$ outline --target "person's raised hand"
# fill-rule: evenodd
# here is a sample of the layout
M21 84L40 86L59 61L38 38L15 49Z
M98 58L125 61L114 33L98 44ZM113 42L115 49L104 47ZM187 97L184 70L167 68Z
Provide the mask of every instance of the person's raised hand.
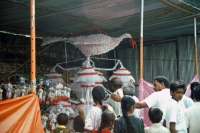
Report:
M84 113L80 106L77 106L78 112L81 117L85 116L84 115Z

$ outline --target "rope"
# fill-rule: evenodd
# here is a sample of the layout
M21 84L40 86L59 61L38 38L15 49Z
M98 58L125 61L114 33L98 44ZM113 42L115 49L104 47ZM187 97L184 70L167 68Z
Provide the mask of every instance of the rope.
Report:
M23 66L30 61L30 59L28 60L24 63L12 71L8 74L2 78L0 80L3 80L4 79L17 70ZM49 45L46 47L46 48L39 52L36 56L40 55L40 54L52 45L53 43ZM80 24L73 27L75 28L73 28L68 32L62 36L62 37L67 34L69 33L78 26L80 25Z
M121 61L117 59L113 59L103 58L94 57L90 57L90 58L101 59L106 60L110 60L117 61L117 62L113 68L99 68L95 67L95 65L94 61L90 59L90 62L94 63L92 65L92 66L94 69L95 70L111 71L115 70L119 64L122 68L123 66L123 65ZM53 68L51 71L54 72L57 66L58 67L61 69L66 71L67 69L67 71L79 69L81 68L81 66L70 68L65 68L61 66L61 64L66 63L66 64L70 62L74 62L79 61L84 59L77 59L79 60L75 60L67 62L57 63Z

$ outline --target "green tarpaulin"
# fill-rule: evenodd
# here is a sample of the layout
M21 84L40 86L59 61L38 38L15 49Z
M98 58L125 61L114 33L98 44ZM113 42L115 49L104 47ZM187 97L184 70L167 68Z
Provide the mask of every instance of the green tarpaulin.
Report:
M184 3L189 5L195 8L198 8L200 11L200 0L180 0L181 2L185 2Z

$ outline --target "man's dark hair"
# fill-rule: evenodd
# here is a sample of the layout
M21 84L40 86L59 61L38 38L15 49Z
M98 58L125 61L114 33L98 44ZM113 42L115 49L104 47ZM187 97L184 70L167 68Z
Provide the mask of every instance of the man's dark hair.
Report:
M152 123L159 123L162 119L163 114L162 110L158 109L160 108L151 107L148 112L149 117Z
M193 91L195 86L199 86L200 84L199 82L195 82L191 83L190 90L191 88L191 98L194 99L194 91Z
M120 78L116 77L115 77L113 78L112 78L110 82L111 82L112 86L116 89L118 89L122 87L122 82Z
M185 93L186 88L186 85L184 81L182 80L177 80L173 82L170 84L170 91L174 91L173 92L177 90L179 88L183 88Z
M60 113L57 117L57 121L59 125L66 125L68 122L68 115L65 113Z
M194 86L192 93L194 98L196 101L200 101L200 85L196 85L198 86Z
M163 82L166 88L169 88L169 82L167 78L163 76L158 76L153 79L156 80L160 83L162 83Z

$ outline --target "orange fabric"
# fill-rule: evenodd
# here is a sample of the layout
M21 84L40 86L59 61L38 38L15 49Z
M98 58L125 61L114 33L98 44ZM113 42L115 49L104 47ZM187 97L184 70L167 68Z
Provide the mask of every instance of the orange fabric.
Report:
M43 127L42 125L40 109L39 105L39 101L37 95L33 94L29 94L29 95L24 96L6 100L4 101L0 101L0 132L5 133L44 133Z

